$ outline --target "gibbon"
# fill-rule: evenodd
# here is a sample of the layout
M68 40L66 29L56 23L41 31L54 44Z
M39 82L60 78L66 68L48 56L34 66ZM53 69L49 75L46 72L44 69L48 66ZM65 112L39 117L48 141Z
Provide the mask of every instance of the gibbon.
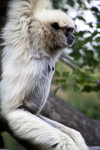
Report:
M61 124L44 117L39 114L46 102L50 89L51 81L54 73L56 60L61 52L64 48L73 44L74 40L73 32L74 28L74 24L71 18L65 13L59 10L55 10L52 8L52 4L50 0L12 0L9 4L8 18L5 26L2 31L3 47L4 45L2 56L2 73L0 85L1 94L0 92L1 104L1 114L7 121L14 134L21 139L28 140L32 144L37 146L42 150L88 150L84 140L80 133Z

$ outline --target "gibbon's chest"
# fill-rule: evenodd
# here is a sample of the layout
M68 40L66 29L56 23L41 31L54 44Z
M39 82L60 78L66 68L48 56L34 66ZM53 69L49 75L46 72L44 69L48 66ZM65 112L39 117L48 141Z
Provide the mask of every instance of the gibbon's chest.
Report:
M35 86L33 85L38 85L36 86L42 85L40 86L44 87L48 85L48 87L51 83L52 78L55 71L55 61L51 58L43 58L41 59L37 59L33 60L33 63L31 65L31 73L29 77L30 83L30 85ZM35 84L34 83L35 81Z
M45 78L45 80L51 80L55 71L55 63L53 59L51 58L47 58L49 59L45 59L42 61L43 65L42 63L43 67L41 71L41 77L39 78Z
M34 111L34 113L39 113L43 107L46 102L48 95L50 90L51 82L55 69L55 62L51 59L42 59L40 60L41 59L37 60L37 63L34 63L37 65L34 69L36 68L35 72L37 69L37 74L35 80L35 84L34 82L34 78L30 85L32 85L32 87L31 87L29 92L27 96L27 100L28 98L28 101L30 96L31 98L32 103L35 102L35 105L33 109L32 107L32 111Z

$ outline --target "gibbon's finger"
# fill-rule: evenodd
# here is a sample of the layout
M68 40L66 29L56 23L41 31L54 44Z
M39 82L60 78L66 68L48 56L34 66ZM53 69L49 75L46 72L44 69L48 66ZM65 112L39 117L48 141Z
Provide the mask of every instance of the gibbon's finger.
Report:
M81 134L79 134L81 133L75 130L65 126L57 122L47 118L41 115L38 115L39 117L40 118L46 122L48 123L55 128L57 128L58 129L66 135L70 137L76 144L81 150L88 150L88 148Z

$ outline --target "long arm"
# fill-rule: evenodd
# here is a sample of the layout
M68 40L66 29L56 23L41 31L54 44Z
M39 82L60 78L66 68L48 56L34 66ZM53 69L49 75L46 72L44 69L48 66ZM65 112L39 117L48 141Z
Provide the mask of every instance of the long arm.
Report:
M57 122L47 118L41 115L38 115L39 119L40 118L49 124L53 127L59 130L63 133L67 135L74 140L75 143L83 150L83 149L87 149L86 144L85 146L85 142L83 138L79 132L75 130L65 126L60 123Z
M32 143L34 145L38 146L39 148L39 150L72 150L72 149L76 150L80 150L75 142L67 135L61 132L60 130L56 129L49 124L42 120L38 117L26 111L22 110L13 110L15 111L11 111L8 115L7 113L7 118L6 118L8 122L10 127L17 136Z

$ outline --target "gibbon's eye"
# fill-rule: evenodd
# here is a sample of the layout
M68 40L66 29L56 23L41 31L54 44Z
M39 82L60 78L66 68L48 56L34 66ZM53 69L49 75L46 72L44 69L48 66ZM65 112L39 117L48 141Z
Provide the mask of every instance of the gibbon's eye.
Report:
M60 28L58 23L56 22L51 25L55 30L59 30Z
M66 29L66 32L73 32L73 28L69 27Z

